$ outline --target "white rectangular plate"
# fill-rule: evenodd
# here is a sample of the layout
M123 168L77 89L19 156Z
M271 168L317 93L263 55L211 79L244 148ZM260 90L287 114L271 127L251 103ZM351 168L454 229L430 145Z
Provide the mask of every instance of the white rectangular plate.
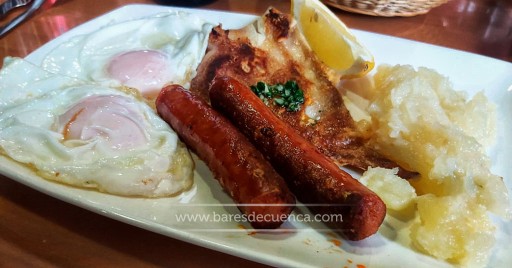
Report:
M157 199L127 198L69 187L42 179L26 168L4 157L0 157L0 172L4 175L54 197L117 220L164 235L223 252L271 265L297 267L353 267L360 264L370 267L441 267L449 265L421 254L393 240L385 223L377 235L357 243L342 240L332 232L319 232L320 226L296 225L294 232L276 233L254 233L240 228L232 223L212 222L212 228L220 231L201 231L192 223L179 223L175 215L182 213L210 214L214 211L219 214L237 213L236 207L228 206L233 203L213 178L208 169L199 160L195 174L195 185L190 192L177 197ZM492 172L504 176L509 192L512 188L512 170L508 166L512 157L512 119L512 64L482 56L416 42L360 31L353 31L357 36L374 54L377 65L385 63L430 67L449 77L457 89L467 91L471 95L481 90L498 106L499 135L497 145L490 153L493 161ZM50 50L73 36L90 32L108 23L136 18L167 11L169 7L146 5L128 5L83 24L53 40L32 53L26 59L37 64ZM489 267L510 267L512 263L512 222L499 222L500 228L497 234L497 241ZM256 16L192 9L179 9L196 14L213 23L222 23L224 28L239 28L254 20ZM241 231L222 231L229 228Z

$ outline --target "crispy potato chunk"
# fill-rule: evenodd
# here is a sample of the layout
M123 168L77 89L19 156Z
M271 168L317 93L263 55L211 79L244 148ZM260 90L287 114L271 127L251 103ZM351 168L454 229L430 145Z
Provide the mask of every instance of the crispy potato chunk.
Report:
M416 195L415 189L405 180L396 175L399 169L369 168L359 180L363 184L376 193L383 201L388 209L397 210L401 210L414 203Z

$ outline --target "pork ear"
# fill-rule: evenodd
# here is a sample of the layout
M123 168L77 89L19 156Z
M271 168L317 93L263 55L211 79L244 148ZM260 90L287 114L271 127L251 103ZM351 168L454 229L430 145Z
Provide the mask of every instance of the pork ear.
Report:
M272 111L283 121L291 126L323 153L333 159L341 166L348 165L365 171L369 166L373 167L400 168L400 174L407 178L416 174L400 167L394 162L374 151L369 143L367 135L360 133L354 121L344 103L341 94L332 81L329 70L314 54L292 16L281 12L274 8L269 8L261 17L241 29L225 30L219 26L214 28L209 37L209 42L206 54L198 67L196 76L191 83L191 89L204 98L209 101L208 90L215 76L227 76L232 77L248 86L254 85L260 81L269 84L285 83L290 80L295 81L304 93L305 101L300 110L296 112L286 112L282 107L271 105Z

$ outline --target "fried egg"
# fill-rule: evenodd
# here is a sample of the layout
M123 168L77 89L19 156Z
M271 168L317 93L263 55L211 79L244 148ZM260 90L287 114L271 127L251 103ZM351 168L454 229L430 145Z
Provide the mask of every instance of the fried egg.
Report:
M209 34L213 26L196 16L182 12L172 12L149 17L126 21L108 25L91 33L72 38L51 51L43 60L42 67L48 71L99 83L106 86L113 87L125 86L135 88L140 91L143 96L149 99L154 99L165 84L171 83L180 84L188 89L191 79L196 75L196 69L205 54Z
M0 73L0 153L32 169L41 177L70 185L96 189L103 192L126 196L157 197L174 195L189 188L192 184L193 164L191 157L184 145L178 139L177 135L135 91L114 89L97 84L46 72L22 59L8 59Z

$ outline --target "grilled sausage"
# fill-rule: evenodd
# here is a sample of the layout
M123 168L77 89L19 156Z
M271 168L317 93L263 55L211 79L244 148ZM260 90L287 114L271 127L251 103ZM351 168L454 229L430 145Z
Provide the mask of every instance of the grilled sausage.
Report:
M348 240L360 240L377 232L386 214L386 208L383 202L377 195L341 169L329 158L321 153L291 127L277 118L269 108L245 85L234 79L226 77L217 77L212 83L209 93L212 106L232 121L255 145L269 160L277 171L281 174L298 200L309 205L312 211L319 214L342 214L342 221L327 222L341 231Z
M253 227L269 229L278 227L286 220L289 214L294 209L295 198L286 185L282 177L277 173L263 156L242 133L237 130L227 119L213 109L201 99L178 85L171 85L164 88L160 93L156 101L156 107L159 114L178 134L185 144L199 156L208 166L225 191L232 197Z

